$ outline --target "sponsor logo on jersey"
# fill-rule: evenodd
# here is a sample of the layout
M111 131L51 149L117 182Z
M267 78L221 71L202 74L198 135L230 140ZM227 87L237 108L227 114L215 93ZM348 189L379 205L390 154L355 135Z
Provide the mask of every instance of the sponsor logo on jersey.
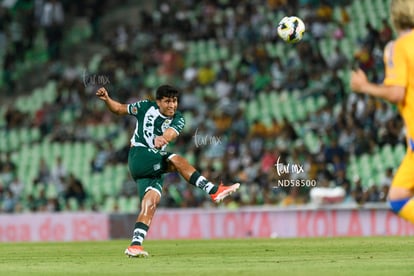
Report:
M153 170L156 171L160 169L161 168L161 164L160 163L156 163L158 164L153 165Z
M170 123L171 125L171 121L170 119L166 119L163 123L161 127L161 131L164 132L168 127L169 129Z

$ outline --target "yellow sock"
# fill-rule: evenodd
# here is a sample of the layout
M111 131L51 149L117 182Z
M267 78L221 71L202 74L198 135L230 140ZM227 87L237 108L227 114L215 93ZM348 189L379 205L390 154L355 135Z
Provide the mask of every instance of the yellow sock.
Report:
M410 200L406 202L406 203L403 207L399 212L398 215L414 224L414 198L411 198Z

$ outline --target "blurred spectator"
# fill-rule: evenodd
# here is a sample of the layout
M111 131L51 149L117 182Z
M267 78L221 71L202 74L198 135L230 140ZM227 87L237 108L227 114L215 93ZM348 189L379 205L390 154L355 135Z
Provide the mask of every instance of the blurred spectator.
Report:
M48 200L46 194L46 189L45 187L41 187L38 191L38 195L36 199L35 200L37 208L37 211L41 212L45 212L49 210L47 210L48 204Z
M79 206L83 206L87 196L82 183L73 173L70 173L67 180L66 185L65 195L64 196L66 200L67 200L71 198L77 199L76 200Z
M198 70L196 66L196 64L193 60L190 65L184 68L183 76L184 80L188 83L192 83L196 78L198 74Z
M15 172L13 170L11 165L9 164L4 164L1 171L0 172L0 181L2 181L7 188L13 180L15 176Z
M330 69L335 70L346 67L348 60L346 56L341 50L338 45L334 49L333 53L327 58L326 62Z
M211 63L207 63L203 66L202 66L198 69L197 76L198 83L201 85L207 85L212 83L216 78L216 76L214 71L211 65Z
M357 134L355 134L354 149L354 154L356 154L358 156L363 155L361 154L370 152L371 142L365 134L363 129L358 128L353 131Z
M273 61L270 68L270 72L272 77L272 86L276 89L280 89L282 88L285 81L286 75L286 69L283 64L280 58L281 57L276 57Z
M229 98L231 94L233 91L233 86L230 81L229 79L229 75L225 73L221 73L223 74L219 74L216 82L214 86L214 88L217 94L217 97L223 101L224 101Z
M113 41L114 45L115 51L120 52L126 51L129 40L129 34L128 34L126 26L124 24L120 24L117 28L115 32L114 39Z
M267 173L271 170L275 168L274 167L277 161L278 156L276 151L269 149L270 150L266 150L262 158L261 163L261 171L265 173Z
M282 119L282 127L280 135L285 138L291 141L295 141L298 137L298 135L295 130L291 122L288 121L286 117Z
M327 25L322 20L318 19L317 19L311 24L309 32L310 31L313 38L318 41L326 36L327 29Z
M59 205L58 199L55 197L50 197L47 199L47 203L44 209L44 211L49 212L57 212L61 211L61 209Z
M392 40L393 36L393 31L391 26L387 18L383 18L385 19L382 19L382 24L381 28L379 32L379 37L380 45L381 49L384 49L387 43Z
M56 186L56 189L58 193L59 194L63 193L65 189L64 183L65 179L67 176L67 171L66 167L63 163L62 157L61 156L57 156L56 158L56 162L52 168L51 173L51 184Z
M367 202L380 202L381 200L380 196L380 192L377 185L373 183L373 185L372 183L368 189L367 189L365 193L365 197L364 201Z
M380 184L382 185L380 186L388 186L388 188L391 184L394 176L393 173L393 169L392 167L387 167L383 176Z
M365 199L364 194L364 189L362 185L362 181L360 177L355 177L354 182L353 188L351 192L354 199L358 204L363 204Z
M332 138L330 142L329 146L327 146L324 152L324 156L325 162L329 163L333 163L334 162L334 158L336 158L338 162L342 162L343 159L344 161L345 156L345 152L343 148L342 147L338 145L338 141L336 138ZM343 163L341 166L343 167Z
M135 196L138 194L138 186L136 182L132 179L129 172L127 172L123 181L122 184L119 196L124 196L128 197Z
M389 187L391 186L387 185L382 185L381 188L380 192L379 199L381 202L387 202L388 198Z
M379 142L384 145L385 144L389 144L394 146L401 142L402 142L403 138L401 124L401 118L392 118L386 122L383 128L381 128L382 132L379 138Z
M60 53L61 43L63 36L63 28L65 19L63 5L59 0L46 0L43 6L40 17L40 22L45 31L47 41L48 51L49 57L53 60L60 58Z
M301 205L305 203L305 199L300 195L300 188L296 186L291 186L293 187L290 187L287 195L282 201L280 204L282 206L290 206Z
M92 172L101 172L103 171L108 160L110 156L110 152L99 142L95 144L96 148L96 152L94 157L92 161L91 162L91 166Z
M118 150L114 150L114 151L111 155L111 161L113 164L117 164L119 163L123 164L127 162L128 161L128 157L130 146L130 144L129 143L125 143L123 147L119 148Z
M26 201L26 204L25 204L28 211L33 212L39 211L38 210L35 198L33 194L31 193L32 194L28 194L25 201Z
M14 50L16 54L16 59L20 61L24 61L24 50L23 31L22 20L23 14L20 12L18 12L15 19L10 22L9 27L9 31L10 39L13 45Z
M374 59L372 54L372 50L370 50L371 45L367 46L364 45L363 47L358 50L357 51L354 55L355 60L357 61L360 68L365 71L370 70L375 66L375 64Z
M34 180L34 184L36 185L39 184L46 185L49 183L51 176L51 174L49 166L44 156L40 160L38 169L37 174L37 175Z
M16 173L17 168L16 164L12 159L11 153L9 150L5 155L5 159L2 163L3 169L6 166L8 166L14 175L15 172ZM0 165L0 172L2 168Z
M319 7L316 10L316 15L317 17L325 22L328 22L332 20L333 9L332 8L328 2L329 1L320 1Z
M255 119L251 127L250 134L252 136L266 137L267 131L266 126L260 120L256 119Z
M8 105L6 112L4 113L4 117L6 124L6 128L9 129L10 129L22 126L23 125L25 121L24 119L26 115L24 113L17 109L12 105Z
M345 6L341 6L340 8L341 16L341 21L339 21L343 24L347 24L349 23L351 19L350 20L350 16Z
M9 186L9 188L13 195L16 200L18 201L23 199L24 184L17 175L12 181Z
M13 193L10 189L6 189L4 192L4 194L0 211L0 213L2 212L9 213L13 213L14 211L15 206L17 202L16 198L14 197Z
M367 35L366 36L363 40L364 45L367 47L367 51L370 53L373 51L374 47L380 44L380 34L378 30L370 23L366 23L365 28L366 26L366 31Z
M335 187L336 186L341 187L345 190L346 196L350 196L352 187L350 180L348 179L346 175L346 171L343 169L336 171L336 173L334 176Z
M7 25L11 20L10 14L6 8L2 6L0 6L0 58L2 58L6 53L6 52L8 41L6 33L7 33Z
M346 98L346 92L345 85L342 81L338 74L338 70L334 70L328 80L326 84L327 88L326 94L327 100L327 105L331 107L338 103L342 103ZM339 67L342 67L348 64L347 61L343 61L345 62Z

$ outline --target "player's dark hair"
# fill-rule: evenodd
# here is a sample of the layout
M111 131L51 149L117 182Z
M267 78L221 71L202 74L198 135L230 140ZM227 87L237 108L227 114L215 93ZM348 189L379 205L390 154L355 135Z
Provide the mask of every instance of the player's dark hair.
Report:
M156 91L156 99L159 100L160 100L165 97L169 98L173 98L175 97L179 98L179 93L178 89L170 85L162 85L158 87Z

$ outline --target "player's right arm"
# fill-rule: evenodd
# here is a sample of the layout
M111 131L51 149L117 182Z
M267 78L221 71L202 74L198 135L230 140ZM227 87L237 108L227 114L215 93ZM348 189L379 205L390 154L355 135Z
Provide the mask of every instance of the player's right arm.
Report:
M384 51L384 61L386 72L385 78L383 84L378 84L368 81L366 74L360 69L351 72L350 84L353 91L366 94L384 99L392 103L397 104L403 102L405 98L407 79L407 60L404 55L404 49L401 49L400 45L392 41L387 44Z
M126 104L122 104L110 98L108 93L106 89L103 87L102 87L97 90L96 95L97 96L103 101L104 101L108 109L115 114L120 115L125 115L129 114L128 111L128 105Z
M381 98L395 104L401 103L404 99L405 95L405 87L403 86L378 84L368 81L366 74L360 69L351 72L351 77L350 81L352 90L359 93L364 93L376 97Z

